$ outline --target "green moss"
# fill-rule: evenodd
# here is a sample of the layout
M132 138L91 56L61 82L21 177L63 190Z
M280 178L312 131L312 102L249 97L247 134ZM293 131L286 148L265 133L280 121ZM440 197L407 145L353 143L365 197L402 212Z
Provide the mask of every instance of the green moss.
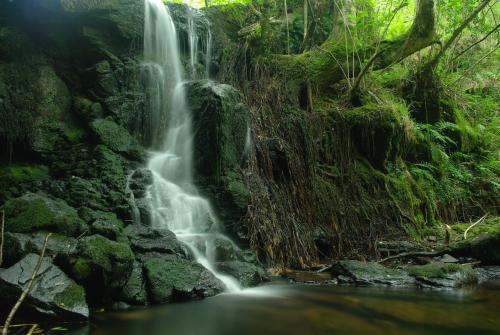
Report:
M81 305L82 301L85 301L85 290L80 286L76 284L72 284L66 288L63 292L57 293L54 299L54 303L61 307L70 308L76 307Z
M72 236L80 234L84 229L84 222L79 218L75 209L67 205L66 202L60 199L52 199L42 194L27 193L23 196L15 199L9 200L1 209L5 211L5 227L6 231L23 233L30 232L34 232L38 230L45 230L59 232Z
M120 287L124 285L132 269L132 265L134 261L134 255L128 244L116 242L110 240L100 235L92 235L81 239L78 247L78 256L73 263L73 273L78 280L86 285L91 285L93 280L103 280L95 285L100 285L104 284L105 287Z
M0 185L12 185L18 183L43 180L49 178L49 170L47 166L43 165L36 165L18 164L12 165L0 166Z

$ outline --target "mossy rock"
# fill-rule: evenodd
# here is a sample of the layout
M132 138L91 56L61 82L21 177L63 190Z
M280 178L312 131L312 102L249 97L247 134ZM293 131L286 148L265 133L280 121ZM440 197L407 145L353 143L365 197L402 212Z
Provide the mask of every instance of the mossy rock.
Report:
M495 231L490 233L482 233L474 237L469 238L458 243L452 246L452 250L449 252L454 256L472 257L479 260L484 264L491 265L500 265L500 231Z
M223 291L224 287L222 283L211 273L201 265L194 261L187 260L175 255L163 255L157 256L144 257L144 267L151 299L157 303L161 303L173 301L180 301L192 299L198 299L214 295Z
M5 211L5 230L9 232L22 233L28 233L43 230L63 233L69 236L76 236L86 230L85 223L79 218L76 210L68 205L64 200L54 198L53 199L42 193L27 193L21 197L10 200L3 205L0 209Z
M261 267L257 265L250 263L239 261L229 261L217 263L218 270L226 274L228 274L236 278L243 287L251 287L259 285L259 284L268 280L265 270Z
M118 289L124 286L132 270L132 266L134 262L134 255L128 244L112 241L100 235L92 235L81 239L79 243L77 255L72 261L72 272L75 279L90 290L94 290L93 294L101 288L112 289Z
M478 283L478 273L469 265L465 265L452 263L432 262L425 265L415 265L406 267L406 269L411 276L415 277L418 285L425 287L443 287L448 288L459 287Z
M346 260L344 261L340 261L333 265L332 270L332 274L337 277L340 283L352 283L364 286L369 285L405 286L413 285L414 281L406 272L399 269L392 269L375 262L365 262L353 260Z
M49 169L46 165L24 164L15 164L11 165L0 165L0 204L11 198L20 196L30 189L33 189L34 185L40 185L50 179Z
M101 143L105 145L113 151L134 160L143 160L145 156L144 150L125 128L117 124L109 118L105 119L96 119L91 124L91 128Z

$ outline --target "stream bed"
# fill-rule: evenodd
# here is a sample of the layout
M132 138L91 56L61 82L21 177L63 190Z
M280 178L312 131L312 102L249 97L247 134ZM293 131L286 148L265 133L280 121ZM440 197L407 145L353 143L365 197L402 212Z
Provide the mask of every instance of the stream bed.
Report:
M205 335L288 334L362 334L381 335L396 334L400 335L413 334L475 334L500 334L500 282L492 282L475 288L456 290L427 290L369 287L318 286L310 285L274 284L246 291L242 294L224 294L201 301L167 305L131 311L99 313L94 316L89 326L70 332L74 334L165 335L169 334L190 335L201 334Z

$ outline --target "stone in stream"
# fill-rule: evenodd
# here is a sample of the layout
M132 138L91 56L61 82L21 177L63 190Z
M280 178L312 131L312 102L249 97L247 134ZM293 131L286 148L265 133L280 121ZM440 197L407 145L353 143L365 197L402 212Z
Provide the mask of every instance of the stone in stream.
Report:
M265 270L261 267L257 265L251 263L239 261L228 261L224 262L217 263L217 269L222 272L230 275L237 279L243 287L251 287L256 286L261 283L268 280Z
M484 264L489 265L500 265L500 231L496 231L488 234L482 234L462 241L453 246L450 254L457 257L465 256L466 257L472 257L479 260Z
M469 265L449 263L439 262L432 262L425 265L420 265L408 266L407 270L410 275L414 277L418 286L426 288L434 287L439 288L454 288L476 284L478 281L478 273Z
M376 262L364 262L353 260L344 260L339 262L332 266L332 274L337 276L339 283L352 283L358 285L377 285L400 286L405 286L414 285L414 279L408 275L404 270L388 268Z
M44 257L38 272L37 281L32 291L24 301L18 314L37 319L50 320L78 321L87 319L89 315L89 310L86 302L84 289L78 285L56 266L54 265L49 257ZM35 254L29 254L19 262L7 269L0 270L0 295L2 299L1 309L10 308L17 300L23 291L28 285L35 267L39 260L39 256Z
M156 303L162 303L174 301L182 301L191 299L208 297L220 293L224 290L224 284L200 264L194 261L187 260L175 255L153 255L143 257L143 262L147 281L147 285L151 299Z

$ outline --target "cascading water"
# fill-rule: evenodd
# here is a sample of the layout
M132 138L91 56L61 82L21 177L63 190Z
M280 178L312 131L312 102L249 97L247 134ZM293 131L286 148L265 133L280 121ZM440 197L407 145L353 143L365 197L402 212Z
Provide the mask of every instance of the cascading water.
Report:
M160 143L154 146L157 151L152 153L147 167L153 172L153 183L149 191L152 204L152 225L158 227L166 227L175 233L178 239L189 247L198 262L206 268L225 284L226 290L232 292L240 290L240 285L234 278L220 273L215 269L213 252L216 240L230 240L219 232L217 220L207 200L199 196L192 182L192 144L191 116L186 100L185 91L182 79L182 70L176 30L168 9L161 0L145 0L144 61L147 88L152 117L152 134L156 137L154 143ZM162 125L165 119L167 126L165 133Z

